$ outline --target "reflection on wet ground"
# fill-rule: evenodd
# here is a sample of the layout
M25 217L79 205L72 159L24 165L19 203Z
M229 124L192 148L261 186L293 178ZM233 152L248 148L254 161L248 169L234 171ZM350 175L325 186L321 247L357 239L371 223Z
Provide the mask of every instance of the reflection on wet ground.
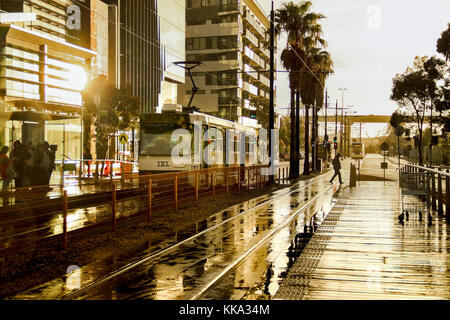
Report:
M332 210L325 220L326 228L320 228L313 237L289 272L275 298L292 300L305 299L450 299L450 260L448 256L450 245L448 226L444 218L433 213L431 223L419 217L418 211L410 211L408 219L401 224L397 218L401 210L401 195L398 182L359 182L357 187L345 190L340 200L345 201ZM406 196L404 202L418 201L412 196ZM378 159L373 157L373 164Z
M295 187L276 191L272 197L286 193L270 203L259 205L268 198L261 197L210 217L205 223L197 225L197 231L216 226L214 230L206 232L199 236L173 249L170 253L158 256L90 291L80 298L88 299L189 299L196 290L208 282L233 260L254 244L272 229L289 216L293 211L326 187L330 187L329 174L309 182L300 182ZM21 299L49 299L60 298L74 290L67 285L68 276L31 290L15 297ZM111 261L84 267L78 272L79 282L81 287L130 261ZM273 239L274 246L289 248L290 241L289 237ZM300 219L308 220L315 211L312 209L299 215L298 228L303 230L304 226ZM173 243L169 240L157 248L153 247L145 251L136 260ZM190 237L189 233L182 235L178 235L178 239ZM242 214L247 208L257 208ZM230 217L237 217L227 222ZM249 276L253 272L248 270Z

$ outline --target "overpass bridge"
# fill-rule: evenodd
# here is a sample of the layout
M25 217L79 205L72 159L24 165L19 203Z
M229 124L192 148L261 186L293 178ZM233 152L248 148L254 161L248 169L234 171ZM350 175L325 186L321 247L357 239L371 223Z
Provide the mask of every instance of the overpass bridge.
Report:
M353 124L358 123L384 123L389 124L392 115L372 115L374 114L366 115L337 115L333 114L326 117L322 115L319 116L318 121L321 123L336 123L338 126L338 139L340 144L343 140L343 150L345 150L344 154L348 155L350 154L351 134L351 128ZM301 121L304 121L305 116L301 116ZM341 131L343 127L343 133ZM309 118L312 119L312 117Z

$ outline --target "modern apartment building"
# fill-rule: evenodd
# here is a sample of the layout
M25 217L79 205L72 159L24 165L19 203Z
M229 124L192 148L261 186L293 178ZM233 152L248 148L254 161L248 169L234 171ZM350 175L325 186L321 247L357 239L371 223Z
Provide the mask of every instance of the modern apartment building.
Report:
M254 117L257 103L269 103L269 73L270 53L268 48L269 36L266 32L270 25L268 16L255 0L187 0L186 17L186 61L199 61L203 63L193 70L194 82L199 89L192 104L204 112L245 124L256 125ZM184 105L190 97L192 85L191 81L187 81L179 96L184 95Z
M185 76L183 69L175 65L174 62L185 60L185 0L105 0L108 4L117 6L120 25L120 50L120 70L119 74L120 86L130 85L133 89L133 93L141 98L144 113L156 112L165 103L177 103L177 85L184 83Z
M1 0L0 8L0 46L0 125L1 145L11 145L14 140L20 140L24 143L32 142L34 145L45 140L52 144L60 145L56 159L62 159L63 153L69 158L80 159L82 151L81 138L82 91L90 73L107 73L104 61L108 59L102 30L105 30L105 25L97 16L91 16L90 5L94 4L107 10L107 6L98 0Z

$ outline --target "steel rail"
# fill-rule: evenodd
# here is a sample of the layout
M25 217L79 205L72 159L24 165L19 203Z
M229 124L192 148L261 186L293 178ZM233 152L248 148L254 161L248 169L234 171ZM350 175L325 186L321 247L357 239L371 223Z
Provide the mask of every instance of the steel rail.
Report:
M257 249L263 245L271 238L283 229L303 211L312 205L318 198L322 196L335 186L331 185L323 191L319 192L311 199L300 208L298 209L276 227L245 252L224 268L221 273L214 278L208 283L199 290L195 295L190 298L190 300L197 300L208 290L212 287L224 277L241 264L245 258Z
M292 186L288 187L290 190L265 201L252 208L245 210L234 216L227 219L184 240L171 245L136 261L126 265L91 283L84 287L73 292L63 296L60 300L66 300L75 299L114 278L152 259L154 259L171 251L182 245L195 239L206 233L214 230L225 224L230 222L244 215L283 197L300 190L314 183L325 180L331 173L330 171L320 179L308 181L309 182L301 186L297 186L293 191ZM332 185L326 189L328 190L336 184L332 184Z

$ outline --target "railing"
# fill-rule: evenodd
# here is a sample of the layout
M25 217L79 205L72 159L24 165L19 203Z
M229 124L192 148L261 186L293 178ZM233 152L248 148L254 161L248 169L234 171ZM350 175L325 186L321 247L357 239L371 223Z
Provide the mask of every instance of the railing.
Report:
M437 210L439 215L442 216L444 215L444 211L443 207L445 203L446 209L446 218L447 222L450 222L450 173L448 169L445 171L439 168L421 166L413 163L408 163L401 169L401 173L405 173L414 174L426 172L431 174L431 204L433 210Z
M79 184L81 194L73 193L74 185L56 186L56 190L49 191L49 186L41 186L26 188L4 190L0 192L1 198L10 197L15 198L14 205L1 207L0 212L0 231L0 251L31 245L37 245L50 240L59 240L63 249L68 248L68 234L91 229L98 226L111 225L114 232L121 220L136 216L145 215L150 222L155 210L173 208L177 213L181 203L193 203L197 205L200 197L211 196L215 198L219 192L229 195L232 191L240 194L243 190L260 189L268 180L269 176L262 174L268 166L261 166L213 168L194 171L169 173L130 177L130 184L112 180L94 184ZM280 168L274 178L279 183L284 183L289 175L287 168Z

